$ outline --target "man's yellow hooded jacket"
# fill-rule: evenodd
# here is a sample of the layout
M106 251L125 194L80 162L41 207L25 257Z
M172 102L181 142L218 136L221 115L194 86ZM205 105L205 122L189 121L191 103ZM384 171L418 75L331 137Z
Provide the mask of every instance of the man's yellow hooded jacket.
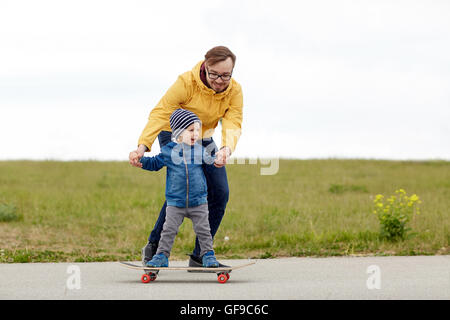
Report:
M222 147L227 145L233 152L241 133L241 126L243 115L243 96L240 84L232 78L227 89L221 93L217 93L212 89L208 88L202 81L200 77L200 71L203 61L201 61L190 71L186 72L179 76L175 83L171 86L156 106L150 113L147 124L142 133L137 144L144 144L150 151L152 145L158 134L162 131L171 131L169 119L171 114L178 108L182 108L193 112L199 117L202 122L202 137L205 138L211 137L220 120L222 119Z

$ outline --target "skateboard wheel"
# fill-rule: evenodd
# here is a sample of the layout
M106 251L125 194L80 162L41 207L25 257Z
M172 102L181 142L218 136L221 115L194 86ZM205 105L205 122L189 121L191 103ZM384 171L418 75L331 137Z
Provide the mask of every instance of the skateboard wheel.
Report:
M142 283L150 283L148 282L152 281L150 275L144 274L143 274L141 278Z
M218 277L218 282L221 283L226 283L229 278L230 277L225 274L219 274Z
M149 274L150 278L150 281L155 281L157 277L157 273L151 273Z
M229 273L226 273L227 280L231 279L230 278L230 277Z

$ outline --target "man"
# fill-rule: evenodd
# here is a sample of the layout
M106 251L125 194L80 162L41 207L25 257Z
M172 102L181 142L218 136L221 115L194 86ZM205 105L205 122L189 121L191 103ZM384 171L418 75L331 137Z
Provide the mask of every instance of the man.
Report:
M223 46L213 48L206 53L204 61L199 62L193 69L180 75L176 81L168 90L156 106L150 113L147 124L138 140L138 149L130 153L129 158L130 164L136 167L143 166L139 161L146 151L150 151L153 143L157 136L161 147L171 141L171 136L169 119L172 112L181 107L194 113L199 117L203 125L202 144L216 156L215 164L204 164L203 169L207 181L208 197L209 220L212 238L216 234L224 214L229 195L227 176L225 166L231 154L235 149L241 133L243 98L241 85L232 78L236 57L229 49ZM142 249L142 261L144 265L149 261L156 252L165 218L167 200L161 210L154 228L149 237L147 245ZM189 261L189 266L196 267L202 267L199 242L196 238L195 247ZM215 129L220 121L222 125L222 144L219 151L212 138ZM225 266L219 263L220 267Z

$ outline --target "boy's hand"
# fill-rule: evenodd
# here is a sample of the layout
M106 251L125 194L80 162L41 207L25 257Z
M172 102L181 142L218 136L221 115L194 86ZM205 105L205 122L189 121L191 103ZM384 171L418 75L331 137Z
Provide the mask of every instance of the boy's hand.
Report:
M140 168L144 167L143 166L141 162L139 160L143 157L145 153L148 149L145 145L141 144L142 145L139 145L137 150L130 152L129 157L129 162L132 166Z
M139 154L138 151L131 151L129 155L129 162L132 166L140 168L142 168L142 164L139 160L141 159L143 155Z
M216 154L216 158L214 164L215 167L220 168L226 165L227 161L228 161L231 154L231 152L230 148L225 146L226 147L221 148Z

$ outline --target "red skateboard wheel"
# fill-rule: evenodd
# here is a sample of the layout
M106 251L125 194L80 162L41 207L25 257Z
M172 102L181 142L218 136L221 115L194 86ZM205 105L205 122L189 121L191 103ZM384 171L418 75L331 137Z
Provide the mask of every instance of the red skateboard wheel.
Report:
M150 281L155 281L157 277L157 273L151 273L149 274L150 278Z
M151 281L151 277L149 275L145 274L143 274L141 278L142 283L149 283Z
M218 282L221 283L226 283L229 278L230 277L225 274L219 274L218 277Z

